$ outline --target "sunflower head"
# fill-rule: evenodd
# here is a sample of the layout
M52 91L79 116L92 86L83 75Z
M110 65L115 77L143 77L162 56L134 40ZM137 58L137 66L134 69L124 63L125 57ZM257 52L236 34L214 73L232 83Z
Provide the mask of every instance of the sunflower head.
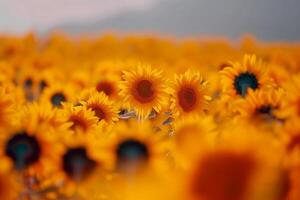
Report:
M153 109L157 112L160 112L162 108L166 103L167 96L165 83L163 77L162 72L156 69L152 69L152 68L146 65L139 65L136 70L130 71L125 71L124 70L122 80L120 84L120 95L124 100L128 102L128 106L134 109L139 117L145 118L150 114Z
M59 171L64 173L66 179L68 179L72 182L80 182L90 177L90 176L99 166L102 162L96 148L98 141L94 135L81 135L79 134L75 135L67 134L62 137L62 141L64 144L64 150L60 152L60 167Z
M42 124L28 122L33 118L27 118L23 119L19 118L17 119L23 123L19 124L15 124L12 126L6 128L6 132L4 132L0 139L2 148L1 153L10 160L14 169L18 171L33 170L34 174L45 175L49 173L53 168L54 165L50 164L56 162L55 156L53 157L60 149L60 145L61 144L57 143L59 137L57 132L53 129L49 129L47 124Z
M94 93L94 94L90 96L87 100L82 102L83 105L94 112L94 114L98 119L99 123L101 121L107 122L105 123L110 124L117 121L118 119L117 109L114 106L113 102L110 100L108 98L104 93Z
M171 100L171 109L176 116L195 115L203 114L207 110L208 106L208 101L211 99L207 91L207 82L204 81L199 73L190 71L188 71L183 74L175 76L172 86L169 90L172 97Z
M189 116L173 122L173 140L171 144L175 147L171 149L174 154L175 160L178 164L179 167L185 167L189 163L191 159L198 155L199 151L200 151L199 146L210 146L215 144L217 136L216 127L215 123L211 116L199 117L201 116Z
M198 199L211 199L215 200L220 199L228 200L269 199L273 199L277 196L278 182L278 178L280 174L280 159L272 154L276 149L279 152L276 145L263 148L260 146L267 141L270 141L270 137L263 136L254 138L251 132L256 130L247 128L241 129L242 125L239 129L233 128L222 133L221 137L216 140L218 145L207 147L203 146L195 160L193 165L189 165L187 172L184 177L183 185L179 186L184 190L185 198L193 200ZM240 133L244 133L243 137ZM259 147L262 149L255 149Z
M107 153L107 161L112 168L122 172L126 174L135 174L138 172L150 169L155 171L157 170L164 169L167 165L167 161L164 154L166 150L167 146L167 141L161 133L156 131L152 128L150 123L142 122L144 123L138 123L131 121L125 122L119 122L113 130L111 135L107 139L104 145Z
M32 165L38 161L41 155L41 148L39 143L35 136L31 136L27 134L29 133L23 132L19 132L21 133L17 133L10 138L7 142L5 148L5 154L12 159L15 165L16 169L21 170L28 166Z
M251 90L247 96L247 97L236 102L234 106L240 115L241 118L253 121L254 122L264 122L279 121L280 118L277 117L277 114L281 106L285 92L281 89L269 88L271 89L262 89L254 91Z
M70 102L73 100L76 93L74 92L76 91L75 87L69 84L64 86L62 86L63 84L62 82L61 85L57 84L46 88L43 93L40 97L40 102L43 103L51 103L53 107L60 108L61 108L63 103L66 102Z
M97 82L96 80L95 86L97 92L101 93L101 92L108 96L110 100L119 100L119 96L118 94L119 90L118 87L118 83L120 80L120 76L119 76L115 73L111 73L105 74L97 73L97 75L101 74L101 79L97 77L96 78Z
M246 195L247 189L249 187L250 179L256 167L255 159L251 155L243 154L235 154L237 153L222 151L224 152L212 152L203 157L198 165L199 168L195 171L195 179L191 183L191 193L197 197L201 198L214 199L218 199L233 200L244 199ZM218 180L218 184L214 183Z
M36 103L30 103L25 105L20 108L20 112L14 115L20 119L17 123L20 125L26 122L28 127L45 126L50 130L54 130L57 132L64 132L64 122L60 115L61 114L57 111L59 110L55 108L49 103L45 103L43 104L35 102Z
M228 95L245 97L249 90L255 90L259 88L263 88L263 87L272 85L273 82L266 72L266 69L261 60L257 61L256 56L252 55L245 55L243 63L231 63L231 65L221 70L221 82L223 86L223 92Z
M65 122L68 124L69 130L75 133L86 133L95 130L97 126L98 119L94 115L93 111L89 109L88 109L84 106L75 106L71 103L67 103L69 104L64 104L64 108L61 110L61 114Z
M87 153L87 151L85 147L75 147L73 148L69 148L65 153L62 158L63 162L63 169L66 174L73 179L78 180L82 179L84 176L88 175L88 173L94 169L96 165L96 162L90 158L89 157Z

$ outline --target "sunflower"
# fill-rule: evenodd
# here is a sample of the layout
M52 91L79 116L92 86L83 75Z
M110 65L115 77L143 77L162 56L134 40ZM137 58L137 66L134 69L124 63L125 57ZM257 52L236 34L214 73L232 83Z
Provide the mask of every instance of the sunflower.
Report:
M273 83L272 79L268 75L266 69L261 60L257 60L255 55L244 55L244 59L242 64L238 63L231 63L230 66L224 68L221 72L221 81L223 88L222 88L224 93L232 97L238 96L245 97L249 90L254 90L272 85Z
M254 121L255 123L260 122L266 122L270 121L279 120L279 119L276 115L282 103L283 98L285 93L282 89L276 89L270 88L272 89L263 89L254 91L252 90L249 91L247 96L243 99L242 99L238 102L237 102L235 106L239 113L241 118Z
M13 168L17 171L23 172L26 171L34 175L44 175L48 174L52 170L53 166L52 164L56 162L56 154L60 147L59 143L57 143L58 139L58 133L48 128L48 126L44 124L40 124L36 122L30 122L35 119L22 116L25 118L19 118L15 120L22 122L21 123L6 127L2 132L0 140L2 149L0 154L9 160Z
M73 100L73 102L72 100L74 106L81 106L83 101L84 102L85 102L90 98L97 93L96 89L92 87L89 87L81 91L76 95L75 96Z
M207 82L204 81L199 73L190 71L187 71L183 74L179 75L175 75L174 81L169 90L169 92L171 95L171 104L170 108L172 112L173 112L175 116L180 116L195 115L204 114L208 107L208 101L211 99L207 92Z
M112 101L109 100L107 96L103 93L97 93L92 96L85 102L82 102L83 105L94 112L94 114L98 119L98 121L103 121L107 123L108 124L112 124L112 123L117 121L118 119L118 113L114 106Z
M95 78L92 80L96 80L94 84L96 89L99 93L102 92L106 95L112 100L119 100L119 96L118 91L119 93L118 83L119 83L121 79L119 75L119 74L114 73L110 72L110 73L107 72L105 73L98 72L94 74Z
M43 103L51 103L53 107L57 107L59 108L61 107L63 102L70 102L73 100L75 93L76 89L71 85L69 84L65 85L64 86L62 82L61 84L56 84L52 86L45 89L43 93L40 97L40 102Z
M39 75L40 73L36 72L38 71L32 67L28 66L21 68L20 72L16 75L18 75L16 78L17 85L21 87L24 91L26 96L27 101L33 101L37 99L38 95L36 88L36 86L38 83L40 78Z
M74 107L72 103L68 103L63 105L63 109L61 111L61 116L64 121L65 121L68 128L71 132L76 133L88 133L93 131L97 129L97 125L98 119L94 114L95 113L91 110L90 110L83 106L75 106Z
M240 127L229 130L218 142L218 146L203 146L197 157L193 159L187 171L182 174L183 176L181 181L183 185L179 185L178 191L184 195L184 199L197 200L195 199L226 200L246 200L250 199L263 200L269 199L272 200L276 198L279 187L276 181L278 181L280 161L280 146L274 145L262 148L262 144L269 141L269 137L264 136L255 138L252 137L252 130ZM275 149L279 155L276 156L272 155ZM241 135L242 132L247 134Z
M162 72L156 69L152 69L149 65L140 65L136 70L132 71L125 71L124 70L122 80L120 84L120 97L128 104L129 108L133 108L136 112L139 117L144 118L148 116L151 112L153 110L159 113L162 109L162 108L166 103L167 96L165 82L163 78Z
M189 163L191 158L198 154L199 150L199 145L193 145L196 140L199 144L214 145L217 137L216 125L211 116L199 117L201 116L189 116L173 123L173 135L172 140L173 140L171 144L173 145L172 152L174 153L175 161L178 163L179 167L186 167L186 162Z
M27 123L27 126L33 127L42 125L47 127L50 131L50 129L54 131L62 133L66 131L66 126L64 121L60 116L58 109L54 108L53 107L50 103L46 103L42 104L37 102L33 102L35 103L30 103L23 106L21 108L19 112L15 114L15 117L22 120L17 121L16 124L20 125L23 123Z
M151 171L156 171L165 170L168 166L167 155L166 155L168 148L168 141L164 134L157 132L152 128L150 123L145 121L145 122L138 123L130 120L126 122L119 122L113 129L111 134L104 140L102 148L105 148L106 160L108 166L113 169L121 172L127 174L139 174L139 172L149 169Z
M118 93L117 90L118 92L117 86L115 82L116 81L105 80L102 80L98 81L96 85L96 89L98 92L102 92L104 93L111 98L113 98L113 99L117 97Z
M63 150L58 153L59 161L56 170L56 178L63 180L64 186L60 192L60 196L74 197L78 196L88 198L88 196L93 195L90 190L93 185L97 185L99 192L103 183L98 183L100 179L104 183L104 171L105 167L102 162L101 157L95 148L97 141L92 135L73 135L67 134L62 137L62 142L64 146Z
M99 157L94 149L95 147L95 140L93 136L73 135L65 135L62 140L65 147L63 152L62 150L61 161L61 168L66 176L76 182L81 181L87 177L88 177L92 169L96 169L97 163L99 164ZM80 161L85 162L86 166L80 166ZM75 169L79 167L80 169Z

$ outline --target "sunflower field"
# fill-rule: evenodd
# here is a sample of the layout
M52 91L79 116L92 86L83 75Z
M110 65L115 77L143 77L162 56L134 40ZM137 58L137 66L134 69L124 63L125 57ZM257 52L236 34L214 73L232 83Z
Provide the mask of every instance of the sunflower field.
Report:
M7 200L82 200L290 200L300 200L300 45L293 43L267 43L248 36L235 43L224 39L213 38L201 39L193 38L189 39L165 38L158 36L126 35L122 36L110 34L91 37L76 37L60 34L53 34L46 38L39 38L34 33L22 36L0 35L0 200Z

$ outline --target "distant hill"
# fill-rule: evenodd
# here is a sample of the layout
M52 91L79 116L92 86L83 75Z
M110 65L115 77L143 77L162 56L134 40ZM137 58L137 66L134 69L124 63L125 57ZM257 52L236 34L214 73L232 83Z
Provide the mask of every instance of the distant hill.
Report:
M91 20L91 23L77 24L76 22L68 24L62 24L52 29L58 29L70 33L99 32L107 30L131 31L153 31L163 33L172 34L180 36L203 35L227 36L234 39L241 36L244 33L254 33L258 38L266 40L295 40L300 41L300 0L252 0L248 1L244 0L163 0L150 10L142 12L127 12L102 20Z

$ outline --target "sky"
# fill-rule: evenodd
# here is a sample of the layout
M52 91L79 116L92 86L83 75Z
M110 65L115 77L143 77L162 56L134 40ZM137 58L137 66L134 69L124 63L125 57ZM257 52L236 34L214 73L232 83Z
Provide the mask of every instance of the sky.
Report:
M29 30L44 30L57 25L76 21L79 23L83 23L95 19L100 20L125 11L149 9L157 0L0 0L0 32L12 32L21 33L26 32Z
M69 33L96 33L108 30L115 30L118 32L155 32L170 35L187 37L192 36L223 36L232 39L238 38L245 34L250 33L263 40L282 41L300 41L300 0L0 0L0 33L17 33L22 34L31 31L36 31L40 34L46 34L54 30L59 29Z

